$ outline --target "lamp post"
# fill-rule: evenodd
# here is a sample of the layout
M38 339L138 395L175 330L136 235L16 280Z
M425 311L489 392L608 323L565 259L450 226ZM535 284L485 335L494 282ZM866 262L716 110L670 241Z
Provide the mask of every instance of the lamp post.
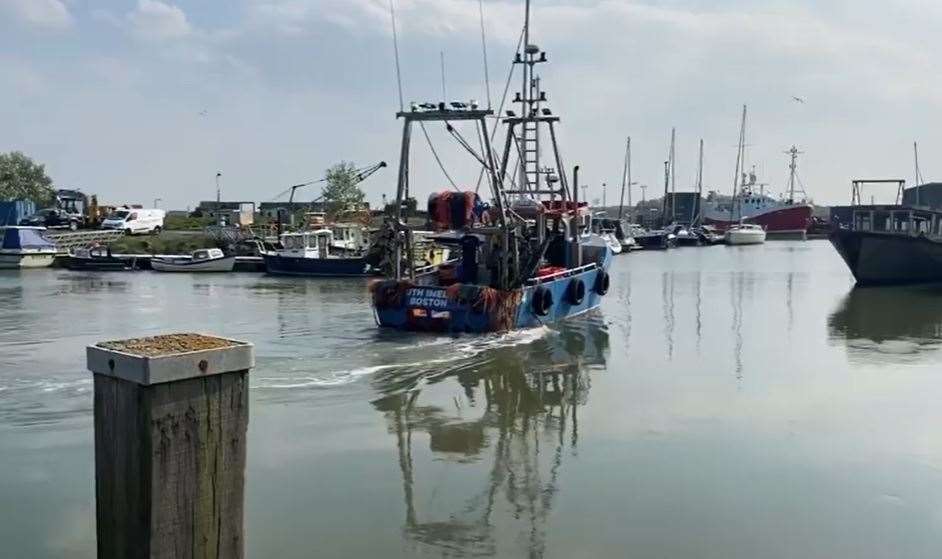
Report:
M602 184L602 205L603 209L607 207L607 185L604 181Z

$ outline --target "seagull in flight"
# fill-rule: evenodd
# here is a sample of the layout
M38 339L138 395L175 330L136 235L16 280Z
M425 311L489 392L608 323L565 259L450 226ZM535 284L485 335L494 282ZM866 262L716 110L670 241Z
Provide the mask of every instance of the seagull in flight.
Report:
M198 116L204 117L208 116L208 110L204 109L197 113L200 115Z
M805 104L805 100L803 98L796 96L792 96L792 100L799 103L804 104Z

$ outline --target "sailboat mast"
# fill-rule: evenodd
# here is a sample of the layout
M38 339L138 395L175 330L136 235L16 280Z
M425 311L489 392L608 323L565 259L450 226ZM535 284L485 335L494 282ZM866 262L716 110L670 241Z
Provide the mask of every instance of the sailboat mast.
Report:
M671 196L671 220L676 222L676 190L675 167L675 128L672 127L671 136L671 141L669 158L670 164Z
M621 190L618 218L619 220L623 217L624 202L626 187L629 188L629 201L628 203L630 207L630 161L631 139L629 136L627 140L626 151L624 161L623 178Z
M732 195L734 200L731 202L737 206L739 216L741 217L741 204L737 195L741 168L743 164L745 127L747 110L747 106L744 104L743 108L739 138L737 149L737 154ZM733 218L733 210L731 206L730 213Z
M916 206L920 206L920 187L922 182L921 175L919 167L918 152L918 146L917 142L913 142L914 152L914 172L915 174L914 181L916 189Z
M664 162L664 196L662 202L661 218L662 226L666 226L668 196L669 192L670 174L670 160Z
M699 142L698 172L697 175L697 195L695 214L694 218L692 221L691 225L695 225L699 222L700 218L702 198L703 174L703 162L704 142L702 137Z

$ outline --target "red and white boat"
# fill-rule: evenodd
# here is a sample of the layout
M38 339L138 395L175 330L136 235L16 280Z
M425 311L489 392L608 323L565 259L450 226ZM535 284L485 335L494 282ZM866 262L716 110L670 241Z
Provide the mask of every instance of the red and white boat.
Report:
M806 232L812 224L813 207L803 200L797 201L786 199L777 200L763 193L756 193L748 190L737 195L736 199L726 196L722 196L715 192L710 192L705 200L703 209L704 223L725 231L728 227L739 224L741 214L743 222L761 225L768 233L799 233Z
M760 225L767 233L792 234L805 234L812 225L813 207L807 201L797 176L797 156L801 153L794 145L786 154L790 155L790 175L788 193L777 199L765 194L766 185L758 183L754 167L749 173L739 171L743 169L745 138L746 110L744 106L741 129L739 153L737 155L737 178L741 176L741 182L733 185L734 196L723 196L712 190L703 203L703 222L724 231L731 226L743 223Z

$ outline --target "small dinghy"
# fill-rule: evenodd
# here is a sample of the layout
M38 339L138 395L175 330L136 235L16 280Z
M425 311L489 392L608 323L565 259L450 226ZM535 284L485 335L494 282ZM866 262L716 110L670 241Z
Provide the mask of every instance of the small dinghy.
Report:
M231 272L234 268L236 256L227 256L219 249L212 249L203 249L193 252L191 258L155 258L151 260L151 266L153 270L161 272Z

